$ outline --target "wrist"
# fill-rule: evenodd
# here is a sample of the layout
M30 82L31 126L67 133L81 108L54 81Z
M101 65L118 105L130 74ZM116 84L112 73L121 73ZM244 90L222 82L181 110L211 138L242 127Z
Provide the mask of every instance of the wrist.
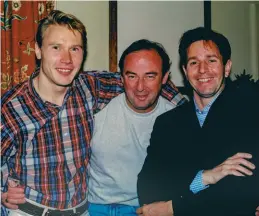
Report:
M202 174L202 181L203 185L206 185L204 186L208 185L213 184L213 180L210 173L212 171L210 170L204 170Z

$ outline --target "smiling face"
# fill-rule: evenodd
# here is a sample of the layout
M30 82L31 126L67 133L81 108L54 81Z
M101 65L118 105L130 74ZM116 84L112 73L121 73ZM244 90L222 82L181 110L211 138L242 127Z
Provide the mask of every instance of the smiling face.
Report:
M212 98L216 93L224 88L224 79L229 76L232 63L229 59L224 67L222 57L215 43L211 41L196 41L190 45L187 51L187 62L186 69L184 66L183 69L187 79L194 90L194 97L199 100Z
M40 49L36 43L35 50L37 58L41 60L39 82L45 83L43 84L50 89L54 87L63 88L67 88L72 82L79 71L80 70L83 59L82 39L80 33L77 31L73 31L69 29L65 26L57 25L51 25L45 30L43 37L42 47Z
M158 98L161 88L162 84L165 84L168 78L168 74L167 72L163 78L162 73L162 60L158 53L154 50L140 50L127 55L124 61L124 67L122 79L124 85L126 97L126 101L130 108L137 112L142 113L148 112L154 109L157 103Z

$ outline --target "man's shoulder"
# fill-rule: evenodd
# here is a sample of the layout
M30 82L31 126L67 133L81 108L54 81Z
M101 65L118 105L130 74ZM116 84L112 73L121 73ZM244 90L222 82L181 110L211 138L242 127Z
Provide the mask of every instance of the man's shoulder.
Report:
M20 97L24 97L29 91L29 80L26 81L15 86L2 95L1 99L1 103L2 109L7 104L15 100Z
M176 107L177 105L176 104L171 102L172 101L169 101L161 96L159 96L159 105L165 109L166 111L169 110L170 110Z
M117 96L111 99L109 103L105 105L106 106L94 115L96 115L103 112L105 110L119 110L127 104L124 105L123 101L125 96L125 93L122 93Z
M227 83L226 88L226 93L224 99L225 97L226 102L234 104L237 106L242 107L254 106L259 104L259 99L258 101L259 95L259 85L258 83L254 83L249 81L245 82L236 82L230 81L232 82Z
M104 70L86 70L79 73L79 79L87 79L104 78L120 78L121 74L117 72L112 72Z
M259 80L256 82L247 80L241 81L236 80L234 81L228 80L228 81L226 85L230 91L231 89L232 91L232 92L240 94L249 95L258 95L259 93Z
M181 121L184 117L187 111L188 113L190 109L190 102L185 102L185 103L176 107L175 108L168 111L164 113L159 116L158 116L157 120L159 121L168 122L174 121L174 122L179 120Z

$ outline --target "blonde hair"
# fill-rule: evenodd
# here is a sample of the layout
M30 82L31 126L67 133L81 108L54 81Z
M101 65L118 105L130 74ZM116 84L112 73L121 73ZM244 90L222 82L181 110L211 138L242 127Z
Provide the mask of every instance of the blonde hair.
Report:
M36 41L39 47L41 48L43 39L44 37L44 33L49 26L54 25L60 25L65 26L69 29L73 31L77 31L81 34L83 46L83 63L86 59L87 53L87 34L86 29L83 23L73 15L65 13L61 11L57 10L54 10L50 12L48 16L41 20L38 27L36 37Z

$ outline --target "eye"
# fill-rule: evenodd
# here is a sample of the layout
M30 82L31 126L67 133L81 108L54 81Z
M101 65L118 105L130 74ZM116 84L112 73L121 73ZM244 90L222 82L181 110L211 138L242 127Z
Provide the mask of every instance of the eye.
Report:
M191 66L193 66L197 64L197 61L190 61L189 64Z
M74 52L76 52L80 51L80 48L79 47L73 47L70 49Z
M148 75L145 77L149 80L151 80L155 79L155 75Z
M128 75L129 80L130 79L133 79L137 77L134 75Z
M198 64L199 62L198 61L194 59L191 59L189 60L187 65L192 66L194 66Z
M53 44L52 49L57 50L59 50L59 46L58 45L54 45Z
M209 59L209 61L210 63L217 62L217 59L212 58L214 59Z

